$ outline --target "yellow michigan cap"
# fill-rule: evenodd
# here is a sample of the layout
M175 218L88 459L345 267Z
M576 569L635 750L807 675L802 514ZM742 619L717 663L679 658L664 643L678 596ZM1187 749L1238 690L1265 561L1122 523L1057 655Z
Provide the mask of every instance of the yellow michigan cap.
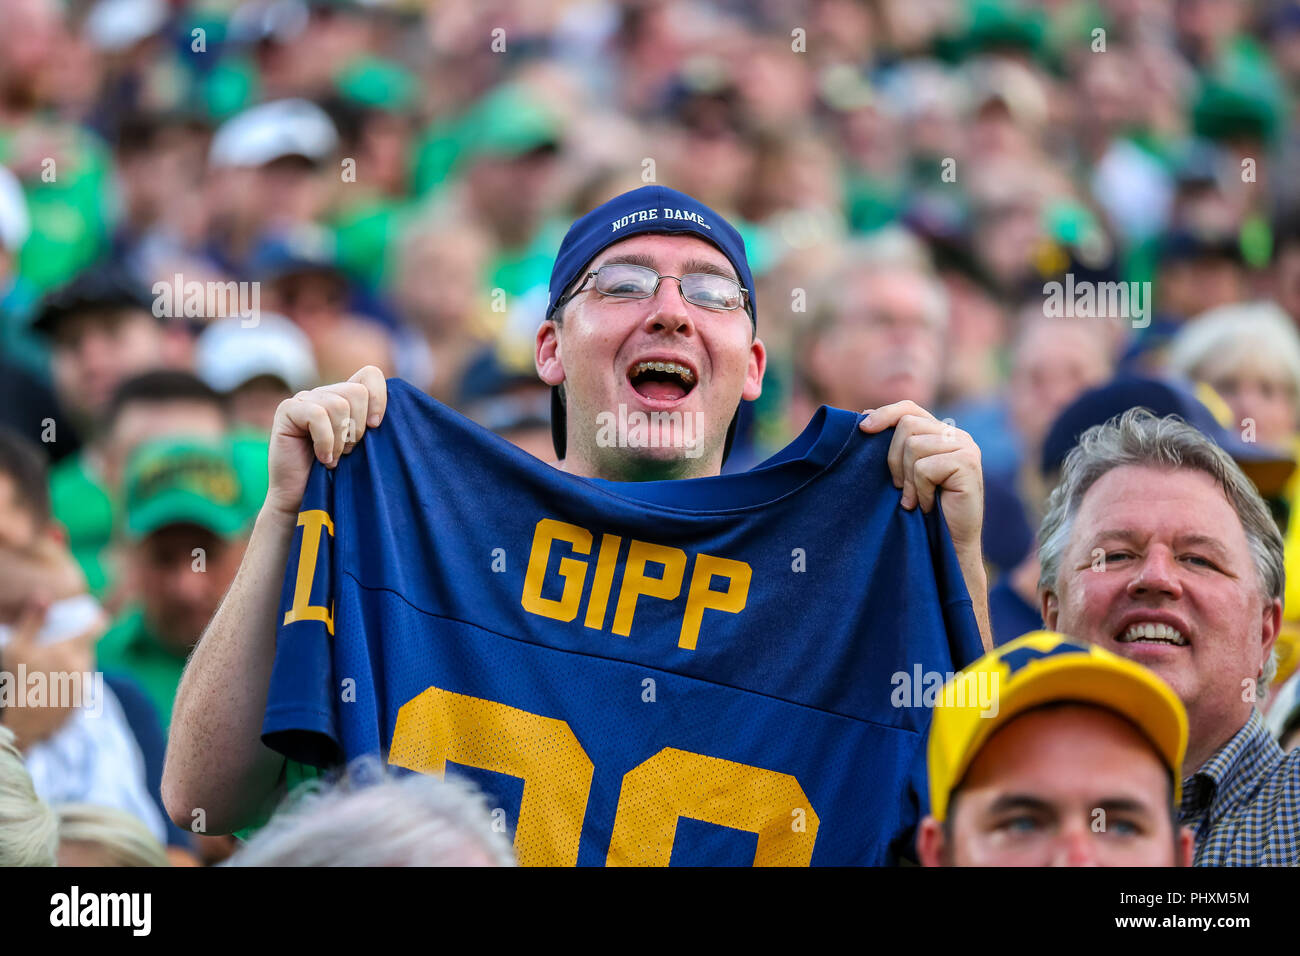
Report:
M1036 630L994 649L949 680L934 706L928 745L928 761L931 813L940 821L945 819L951 793L959 784L977 753L994 732L1021 713L1044 704L1069 701L1094 704L1124 716L1146 735L1173 774L1175 805L1180 799L1182 764L1187 743L1187 717L1182 703L1164 681L1143 666L1096 646L1078 643L1062 634Z

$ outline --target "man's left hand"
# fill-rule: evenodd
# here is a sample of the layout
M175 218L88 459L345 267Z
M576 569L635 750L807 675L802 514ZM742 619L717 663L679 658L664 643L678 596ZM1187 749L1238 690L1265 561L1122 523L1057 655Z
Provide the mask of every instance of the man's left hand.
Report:
M895 428L888 453L888 464L895 486L902 490L900 505L909 510L918 506L927 513L933 508L938 489L944 490L941 506L965 580L973 601L986 649L992 646L987 614L987 576L983 566L981 541L984 495L981 453L970 435L949 422L939 420L914 402L902 401L871 410L859 426L866 434L874 434L891 427Z

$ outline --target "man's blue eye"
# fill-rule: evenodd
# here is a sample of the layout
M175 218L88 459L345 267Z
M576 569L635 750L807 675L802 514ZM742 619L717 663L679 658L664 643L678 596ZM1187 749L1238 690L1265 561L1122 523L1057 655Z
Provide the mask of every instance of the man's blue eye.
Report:
M1020 816L1005 820L1000 825L1001 829L1008 830L1017 833L1029 833L1035 831L1038 827L1037 821L1033 817L1027 816Z

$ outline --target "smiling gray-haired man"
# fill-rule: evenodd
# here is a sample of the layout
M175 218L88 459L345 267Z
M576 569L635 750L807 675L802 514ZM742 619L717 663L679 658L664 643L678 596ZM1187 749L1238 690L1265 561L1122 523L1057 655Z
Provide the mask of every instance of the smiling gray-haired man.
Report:
M1196 865L1300 865L1300 754L1286 755L1268 733L1254 703L1267 687L1274 668L1272 653L1282 616L1283 540L1261 497L1234 461L1205 435L1176 417L1158 418L1143 409L1135 409L1085 432L1067 458L1040 530L1040 600L1046 625L1146 665L1170 685L1187 708L1189 730L1180 817L1196 833Z

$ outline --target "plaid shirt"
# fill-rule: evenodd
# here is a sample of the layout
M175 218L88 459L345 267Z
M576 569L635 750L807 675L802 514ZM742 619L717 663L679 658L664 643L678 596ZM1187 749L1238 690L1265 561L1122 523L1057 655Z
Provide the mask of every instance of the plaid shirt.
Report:
M1300 865L1300 749L1286 755L1269 733L1258 711L1254 711L1244 726L1192 776L1184 780L1180 819L1195 832L1195 866L1233 866Z

